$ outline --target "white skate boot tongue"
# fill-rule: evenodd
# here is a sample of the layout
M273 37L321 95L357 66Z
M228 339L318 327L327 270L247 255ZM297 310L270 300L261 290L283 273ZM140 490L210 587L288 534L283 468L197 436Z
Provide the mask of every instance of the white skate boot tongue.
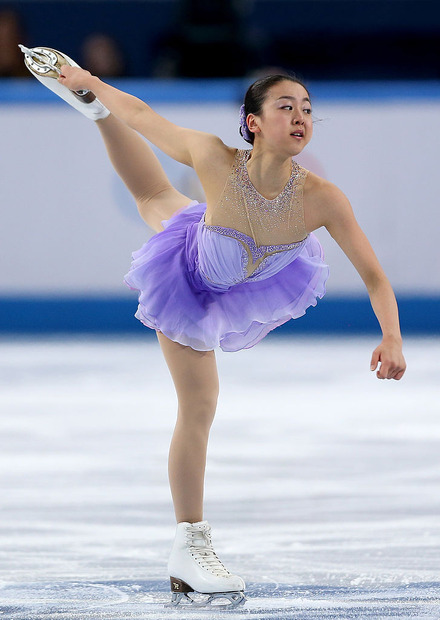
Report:
M209 540L205 535L205 533L210 533L210 527L208 521L203 521L197 522L191 524L193 531L193 537L192 535L193 544L198 547L210 547Z

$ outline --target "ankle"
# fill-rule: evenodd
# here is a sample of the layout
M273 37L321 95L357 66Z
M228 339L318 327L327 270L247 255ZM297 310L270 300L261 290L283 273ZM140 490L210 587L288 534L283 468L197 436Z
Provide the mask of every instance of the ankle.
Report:
M192 513L185 512L179 513L176 512L176 521L177 525L183 522L191 524L198 523L204 520L203 518L203 514L201 512L200 514L192 512Z

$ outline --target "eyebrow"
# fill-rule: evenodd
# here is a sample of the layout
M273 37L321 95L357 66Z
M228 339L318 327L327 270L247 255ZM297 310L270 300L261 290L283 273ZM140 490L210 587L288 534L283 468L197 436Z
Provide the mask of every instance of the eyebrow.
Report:
M276 100L284 99L297 100L295 97L291 96L281 96ZM308 101L310 103L311 103L310 99L307 97L306 97L302 99L303 102Z

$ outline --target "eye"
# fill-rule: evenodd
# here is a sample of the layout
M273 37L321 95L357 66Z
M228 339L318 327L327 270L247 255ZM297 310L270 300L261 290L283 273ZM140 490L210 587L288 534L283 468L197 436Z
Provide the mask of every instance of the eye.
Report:
M284 106L280 109L284 109L291 110L294 108L290 105L285 105L287 106Z
M312 112L311 108L308 108L303 110L306 114L311 115L312 113Z

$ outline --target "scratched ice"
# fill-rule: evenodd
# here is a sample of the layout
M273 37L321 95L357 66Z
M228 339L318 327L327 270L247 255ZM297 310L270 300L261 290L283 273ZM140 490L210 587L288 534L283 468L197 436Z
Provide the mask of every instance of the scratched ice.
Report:
M110 620L191 618L319 619L440 618L440 451L439 380L440 339L408 339L405 350L410 370L402 382L379 382L367 368L376 341L369 338L345 339L281 338L274 335L250 350L235 354L217 353L222 394L209 446L205 515L213 526L214 545L227 566L246 578L248 599L244 607L231 612L164 609L170 593L165 563L175 530L165 464L176 411L175 393L157 343L153 338L100 340L3 340L0 349L1 510L0 515L0 617L9 620Z

